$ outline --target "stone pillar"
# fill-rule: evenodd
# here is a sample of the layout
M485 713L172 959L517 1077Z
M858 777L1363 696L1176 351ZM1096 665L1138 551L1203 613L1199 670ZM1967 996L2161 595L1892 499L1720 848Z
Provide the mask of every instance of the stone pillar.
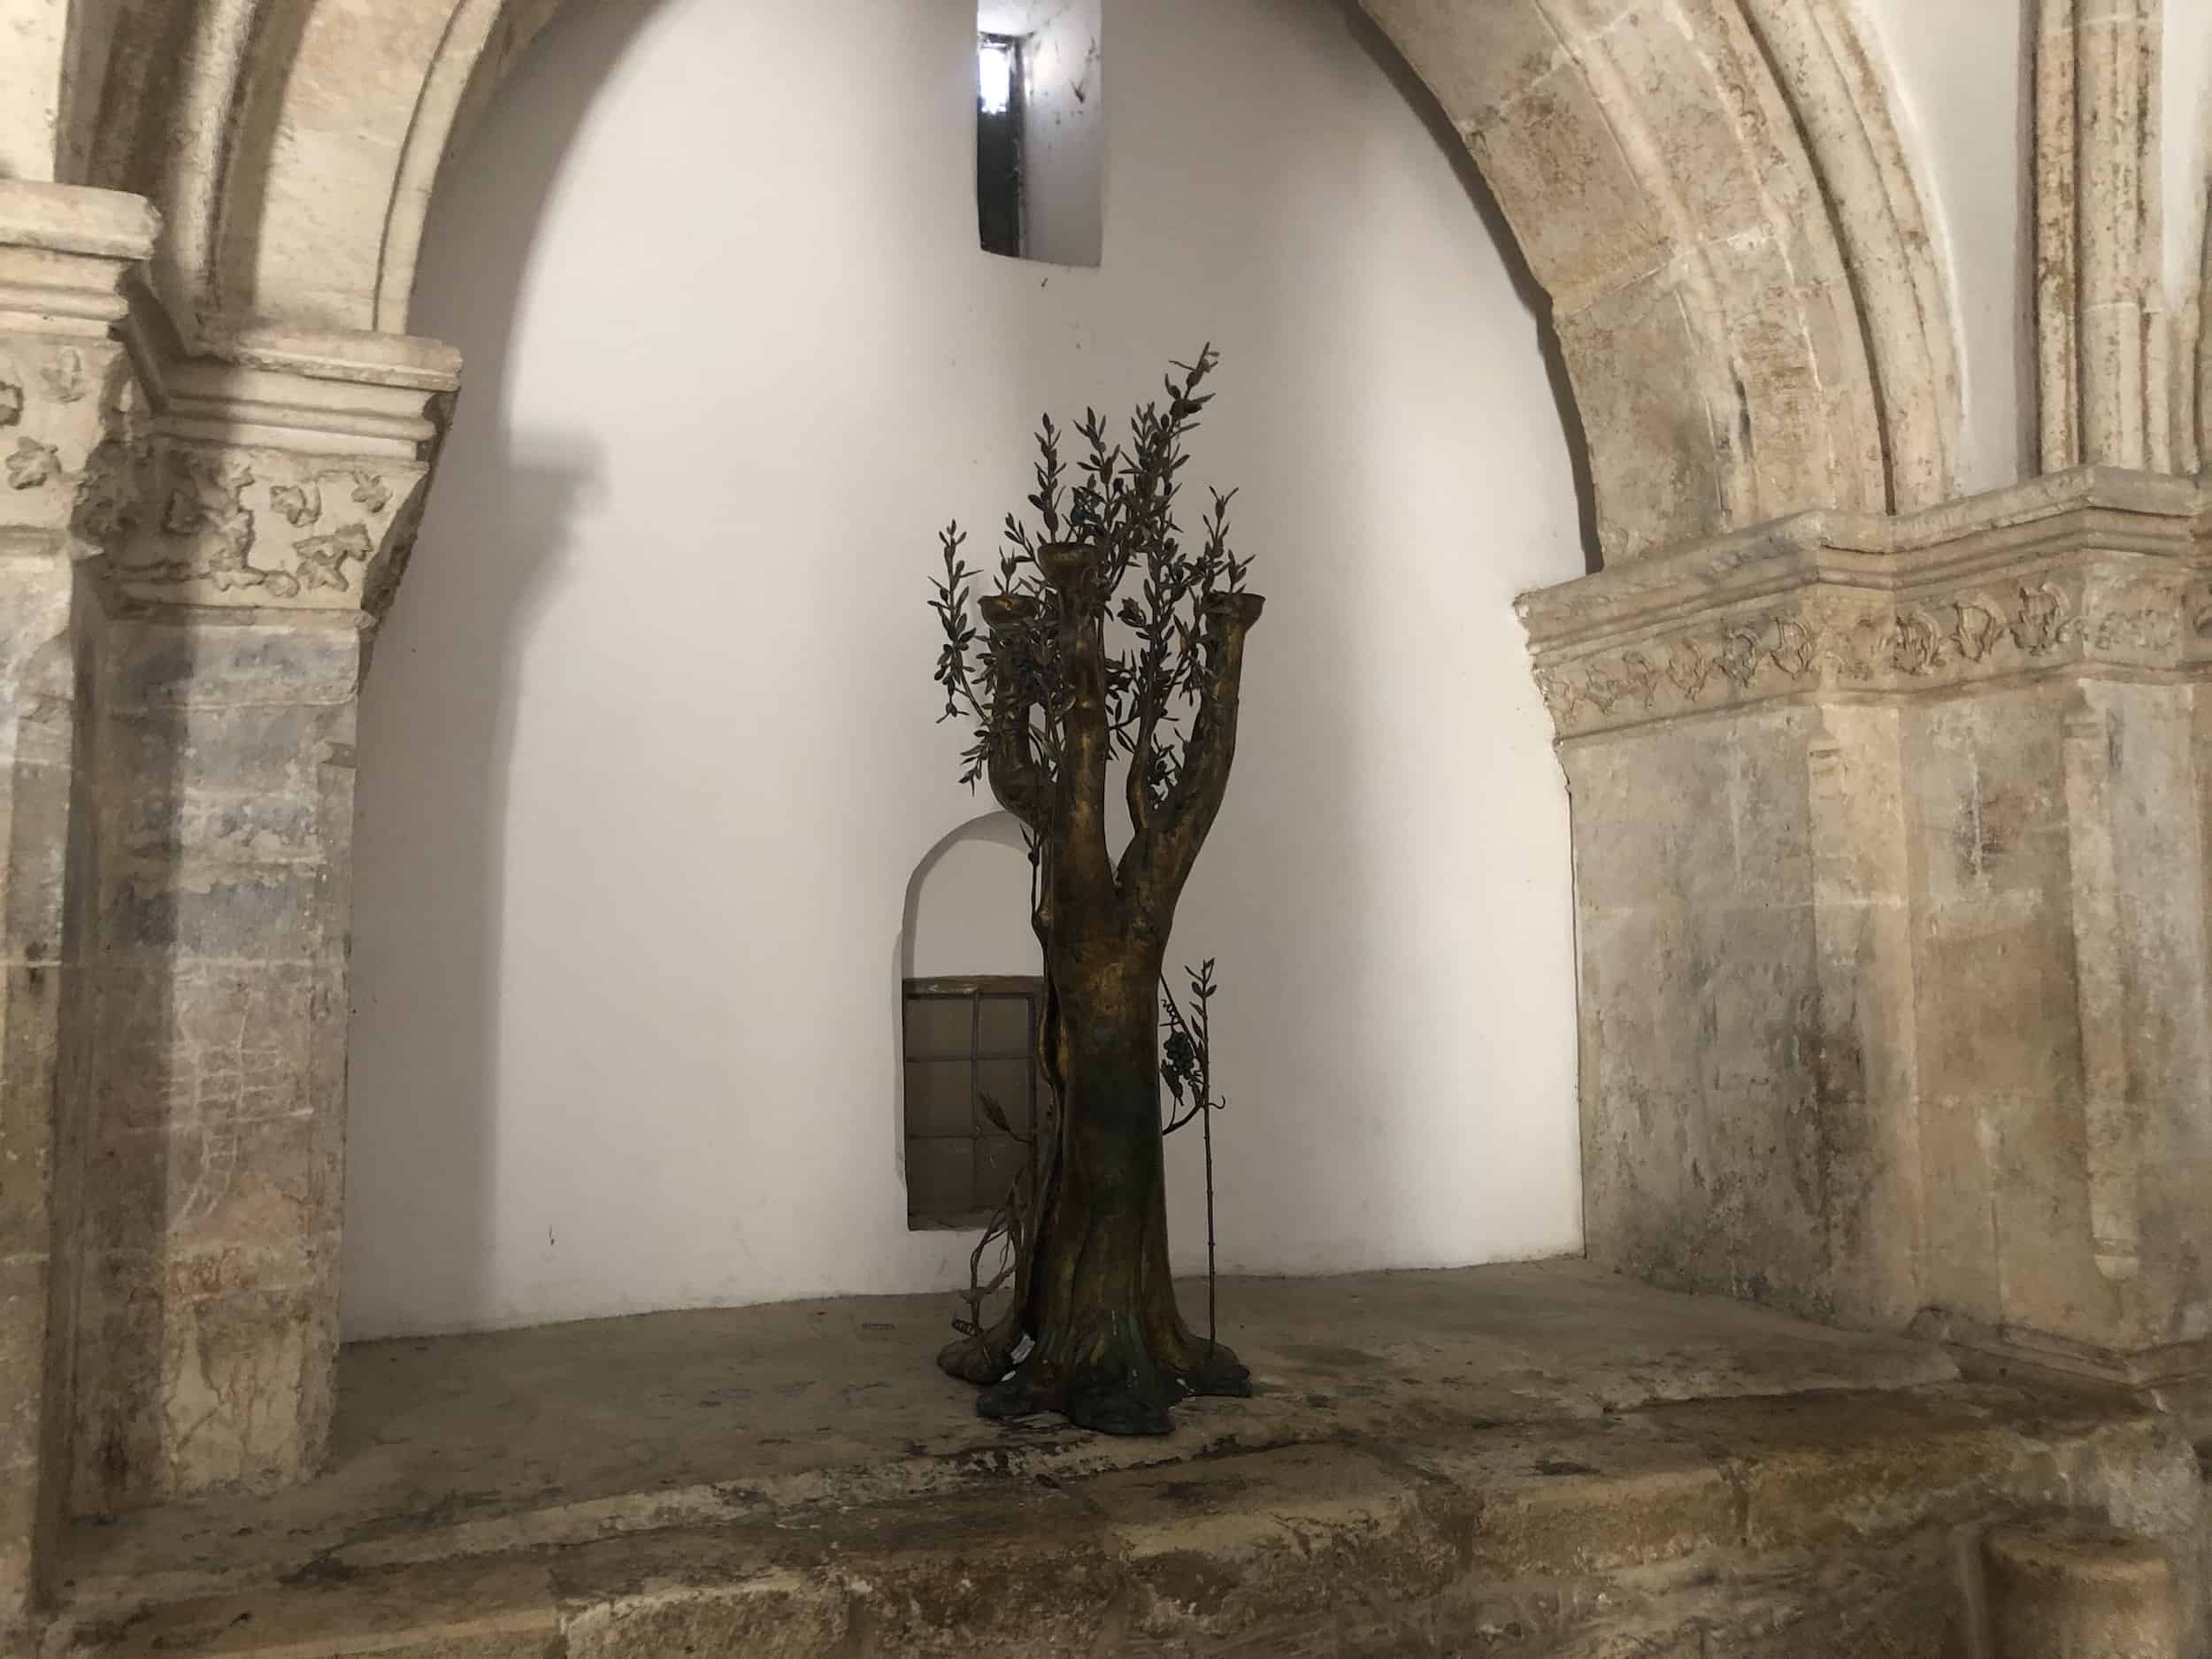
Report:
M2035 318L2040 463L2047 473L2085 465L2160 468L2187 465L2190 396L2192 377L2177 365L2161 274L2160 82L2162 46L2162 0L2036 0L2034 21Z
M1731 1294L1847 1324L1894 1329L1924 1314L1955 1340L2060 1368L2139 1384L2212 1372L2212 946L2206 931L2212 841L2212 572L2193 481L2087 469L1904 518L1815 514L1527 595L1521 603L1571 788L1579 921L1586 1229L1594 1258L1679 1287Z
M1984 1540L1983 1558L1995 1659L2180 1659L2188 1651L2181 1589L2170 1554L2162 1544L2091 1522L2055 1519L1994 1527Z
M114 332L126 310L119 288L128 267L150 251L156 220L142 199L101 191L0 180L0 1645L37 1592L41 1555L65 1503L81 1139L70 1103L79 1075L64 1033L81 1000L83 920L79 877L88 851L80 798L79 657L88 599L79 578L91 460L121 416L127 371Z
M411 541L455 364L442 347L387 336L230 337L196 357L173 354L147 318L134 332L146 396L136 430L105 453L102 486L120 526L92 572L108 610L93 664L90 750L96 780L91 1079L75 1411L73 1503L93 1513L219 1485L272 1486L311 1472L325 1450L334 1404L345 1080L355 702L367 639Z

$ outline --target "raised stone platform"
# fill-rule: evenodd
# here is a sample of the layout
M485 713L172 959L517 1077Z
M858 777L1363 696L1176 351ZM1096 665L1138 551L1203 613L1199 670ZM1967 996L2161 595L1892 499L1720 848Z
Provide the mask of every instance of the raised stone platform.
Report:
M622 1319L348 1349L333 1467L305 1487L180 1503L76 1529L48 1655L407 1655L407 1659L653 1659L679 1655L1409 1654L1953 1655L1980 1637L1979 1531L1995 1520L2068 1514L2151 1540L2193 1586L2200 1484L2194 1455L2170 1421L2118 1394L1962 1380L1939 1348L1816 1328L1738 1304L1659 1293L1571 1262L1449 1271L1225 1283L1225 1330L1255 1371L1256 1399L1191 1402L1166 1440L1107 1440L1044 1421L1003 1429L972 1416L973 1393L932 1369L948 1298L864 1298Z

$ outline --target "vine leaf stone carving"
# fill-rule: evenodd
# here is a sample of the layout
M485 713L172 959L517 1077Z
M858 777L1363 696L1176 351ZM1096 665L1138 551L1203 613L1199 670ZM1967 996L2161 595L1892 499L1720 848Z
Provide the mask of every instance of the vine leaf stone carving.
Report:
M1709 679L1713 666L1694 641L1687 639L1676 641L1671 649L1667 676L1686 700L1694 701L1700 695Z
M1601 714L1609 714L1628 688L1599 665L1593 665L1586 672L1586 697Z
M111 442L95 449L78 483L73 507L73 521L79 534L106 543L134 519L133 457L127 446Z
M298 581L304 589L331 588L342 591L349 590L350 584L343 568L349 559L366 565L375 548L365 524L357 523L343 526L335 533L298 540L293 544L298 555Z
M1722 672L1740 689L1747 689L1756 674L1763 649L1755 626L1739 626L1727 630L1716 660Z
M1818 655L1817 639L1813 633L1793 617L1776 618L1776 642L1769 653L1776 666L1793 679L1801 679L1811 672Z
M373 515L382 511L390 500L391 492L379 475L364 470L356 470L350 474L356 483L350 497Z
M316 522L321 515L322 504L319 486L311 480L303 485L275 485L271 491L272 508L283 516L296 527L303 527Z
M135 571L142 580L176 582L206 580L220 593L256 588L274 597L290 598L299 592L299 580L289 572L252 565L250 556L257 539L254 512L243 504L244 491L256 480L250 465L234 457L205 457L183 463L184 481L171 491L162 518L162 529L172 537L188 538L194 543L188 556Z
M1641 652L1631 651L1624 657L1622 666L1626 691L1636 697L1643 708L1648 710L1653 707L1660 678L1659 672Z
M42 486L58 475L61 470L58 455L54 448L26 436L19 438L15 450L6 459L5 469L10 488L19 490L27 490Z
M88 393L81 355L76 349L65 347L58 355L54 362L42 368L41 377L50 396L57 402L65 404L80 402Z
M1910 682L1955 681L2076 645L2093 654L2120 652L2132 660L2162 659L2186 652L2200 662L2212 636L2212 577L2165 575L2077 591L2036 569L2020 578L1984 576L1973 589L1897 597L1886 603L1851 603L1709 619L1701 626L1536 670L1548 705L1562 728L1617 724L1625 698L1648 710L1699 704L1717 683L1722 702L1789 690L1783 680L1907 689Z
M24 393L20 386L0 380L0 428L14 426L20 421L25 403Z
M2020 587L2021 606L2009 629L2016 644L2024 651L2034 656L2076 640L2081 633L2081 619L2070 615L2064 593L2047 580L2032 588L2024 584Z
M1970 662L1982 662L2004 629L2001 618L1985 606L1970 600L1957 602L1957 620L1951 635L1952 642L1961 656Z
M1898 613L1894 619L1890 663L1899 672L1916 677L1934 672L1947 663L1946 635L1934 617L1923 609Z
M1536 677L1539 691L1554 719L1563 723L1582 700L1582 695L1554 671L1545 668L1537 671Z

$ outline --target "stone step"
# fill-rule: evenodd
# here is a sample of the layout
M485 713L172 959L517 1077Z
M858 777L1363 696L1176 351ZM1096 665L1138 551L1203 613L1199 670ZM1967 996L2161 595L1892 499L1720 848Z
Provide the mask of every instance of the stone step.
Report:
M1968 1544L1990 1525L2067 1511L2152 1540L2178 1561L2200 1519L2194 1454L2169 1419L2111 1397L1962 1382L1903 1390L1693 1402L1606 1416L1248 1450L1080 1476L975 1469L964 1485L922 1496L797 1504L728 1525L632 1530L563 1546L365 1567L326 1560L265 1586L150 1604L65 1611L41 1650L51 1659L665 1659L682 1655L811 1659L883 1655L1197 1655L1615 1654L1804 1659L1881 1653L1934 1658L1965 1651L1980 1556Z
M1300 1444L1418 1440L1438 1445L1513 1425L1604 1418L1662 1404L1723 1398L1895 1390L1956 1380L1959 1370L1939 1346L1816 1327L1740 1304L1677 1295L1560 1261L1438 1271L1223 1282L1222 1299L1238 1313L1233 1340L1256 1377L1253 1398L1187 1402L1169 1437L1117 1440L1040 1423L1003 1430L977 1418L972 1388L943 1376L928 1360L947 1333L942 1296L867 1297L664 1313L491 1333L361 1343L345 1350L334 1455L315 1480L273 1493L218 1492L76 1526L65 1556L70 1603L87 1617L265 1587L311 1570L324 1575L594 1541L619 1532L723 1527L825 1508L856 1508L956 1494L1010 1475L1060 1481Z

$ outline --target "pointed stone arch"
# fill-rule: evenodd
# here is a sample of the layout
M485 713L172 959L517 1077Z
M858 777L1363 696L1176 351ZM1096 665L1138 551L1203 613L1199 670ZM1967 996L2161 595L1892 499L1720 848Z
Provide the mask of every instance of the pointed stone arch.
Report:
M1924 505L1948 494L1960 418L1951 311L1879 66L1844 0L1677 0L1663 6L1610 0L1364 0L1365 8L1429 88L1473 155L1550 302L1586 433L1602 553L1609 563L1814 506L1881 511ZM222 0L188 9L147 1L127 16L107 82L95 181L150 196L167 215L156 280L188 349L273 328L326 337L403 334L423 226L441 170L465 164L466 134L560 0L378 0L280 7L267 0Z

